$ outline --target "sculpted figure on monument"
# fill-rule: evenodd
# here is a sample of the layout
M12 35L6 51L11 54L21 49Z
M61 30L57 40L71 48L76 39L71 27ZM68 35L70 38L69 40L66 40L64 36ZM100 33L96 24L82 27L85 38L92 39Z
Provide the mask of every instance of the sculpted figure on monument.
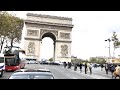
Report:
M34 54L35 52L35 43L33 42L29 42L28 48L28 52L31 54Z
M68 52L68 47L65 43L65 45L61 45L61 52L62 56L67 56Z

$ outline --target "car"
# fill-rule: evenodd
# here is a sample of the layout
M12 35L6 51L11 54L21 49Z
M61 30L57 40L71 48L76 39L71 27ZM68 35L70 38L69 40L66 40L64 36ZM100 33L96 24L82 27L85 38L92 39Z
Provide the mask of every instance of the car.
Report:
M33 60L31 60L26 63L28 64L38 64L38 62Z
M55 62L50 62L51 65L63 65L63 62L57 61L53 61Z
M50 70L46 69L18 69L20 70L16 70L8 79L54 79L54 75L52 74Z

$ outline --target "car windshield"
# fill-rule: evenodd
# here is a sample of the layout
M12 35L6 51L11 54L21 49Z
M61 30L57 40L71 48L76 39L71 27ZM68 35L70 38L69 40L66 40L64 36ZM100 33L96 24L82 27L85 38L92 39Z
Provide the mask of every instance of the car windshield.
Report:
M21 74L23 75L13 75L8 79L54 79L52 75L25 75Z

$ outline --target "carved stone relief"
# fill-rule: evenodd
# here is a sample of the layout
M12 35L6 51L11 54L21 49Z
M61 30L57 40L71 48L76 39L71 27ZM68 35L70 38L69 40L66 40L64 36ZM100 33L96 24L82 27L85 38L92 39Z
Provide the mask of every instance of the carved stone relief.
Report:
M68 52L68 47L65 43L65 45L61 45L61 54L63 57L67 56Z
M29 42L28 47L28 52L30 55L34 55L35 53L35 43L33 42Z
M60 37L66 39L70 39L70 33L64 33L60 32Z
M39 35L39 31L37 30L27 30L27 36L38 36Z
M40 25L32 24L28 24L28 27L36 27L41 28L54 29L67 30L71 30L71 28L69 27L55 26L50 25L52 26L49 25Z
M56 37L58 37L58 31L51 30L41 29L40 32L40 37L44 34L49 32L55 34Z

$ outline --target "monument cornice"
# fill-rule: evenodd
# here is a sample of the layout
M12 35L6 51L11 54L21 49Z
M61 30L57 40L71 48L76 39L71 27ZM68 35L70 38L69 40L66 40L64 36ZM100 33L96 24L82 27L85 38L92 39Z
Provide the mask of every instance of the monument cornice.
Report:
M28 40L35 40L42 41L38 38L32 38L26 37L23 39Z
M25 24L26 23L39 24L47 25L60 26L73 28L74 25L70 24L66 24L56 23L45 22L37 21L29 20L25 20Z
M28 16L41 17L45 18L49 18L62 20L68 20L72 21L72 18L64 17L59 16L55 16L47 15L39 14L27 13L27 17Z
M60 42L71 43L73 41L66 41L60 40L56 40L56 42Z

